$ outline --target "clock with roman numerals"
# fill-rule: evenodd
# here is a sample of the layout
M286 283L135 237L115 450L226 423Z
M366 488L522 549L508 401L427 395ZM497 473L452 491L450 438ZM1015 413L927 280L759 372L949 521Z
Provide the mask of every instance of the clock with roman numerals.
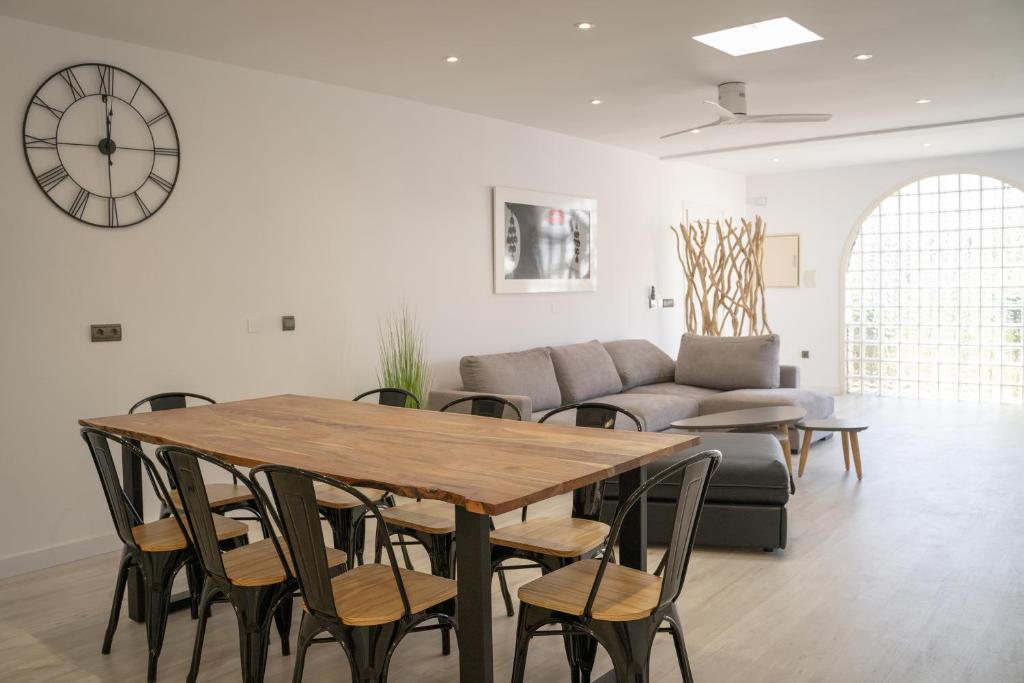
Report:
M27 163L38 185L54 205L70 216L89 225L111 228L133 226L151 217L167 202L177 182L180 160L180 145L174 122L160 97L143 81L131 73L107 64L84 63L67 67L54 74L39 87L28 104L23 124L24 148Z

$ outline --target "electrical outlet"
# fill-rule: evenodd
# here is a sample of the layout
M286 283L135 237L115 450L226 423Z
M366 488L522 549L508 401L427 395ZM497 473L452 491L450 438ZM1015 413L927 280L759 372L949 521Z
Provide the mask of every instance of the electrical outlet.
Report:
M674 298L662 298L662 308L671 308L675 306Z
M91 342L122 341L122 328L121 324L92 324L90 328Z
M810 355L810 354L809 350L802 350L801 353L801 358L805 359L809 359Z

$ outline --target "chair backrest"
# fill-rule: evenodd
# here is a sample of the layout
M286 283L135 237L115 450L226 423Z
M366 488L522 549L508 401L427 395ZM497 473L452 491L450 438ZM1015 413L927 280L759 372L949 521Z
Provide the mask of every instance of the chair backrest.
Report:
M342 490L359 500L367 510L366 516L376 520L376 533L386 552L406 615L411 614L411 608L390 539L390 533L375 504L354 487L318 474L282 465L263 465L252 469L251 476L259 495L266 503L272 497L298 582L307 608L312 614L331 620L339 619L333 595L323 533L314 488L314 482L320 482ZM265 476L270 492L268 496L258 478L259 474Z
M131 527L143 524L144 520L128 499L113 459L110 447L111 441L121 446L123 454L138 460L160 502L166 505L169 500L167 490L154 463L133 443L117 436L94 428L82 428L81 435L88 447L96 468L117 535L123 543L133 548L138 548Z
M507 419L522 420L521 412L517 406L507 399L493 395L482 394L458 398L449 402L440 408L438 412L446 412L456 407L461 406L466 403L470 404L470 414L478 416Z
M619 415L623 416L635 426L636 431L644 431L643 424L639 418L629 411L611 404L596 402L584 402L563 406L550 411L540 418L539 423L543 423L558 414L575 410L575 425L579 427L614 429ZM599 519L603 502L606 480L598 483L577 489L573 492L573 516L594 520Z
M371 390L362 393L356 396L352 401L358 401L371 396L377 395L378 399L378 404L387 406L420 408L421 404L419 398L411 392L401 388L385 387Z
M167 470L172 484L178 493L184 511L172 506L172 511L184 528L191 530L188 536L205 571L224 582L228 582L202 470L200 462L205 461L232 474L234 481L241 481L255 498L258 511L263 512L254 487L245 475L234 467L208 455L184 447L168 446L157 449L157 457ZM262 513L259 518L266 519Z
M151 411L158 411L183 408L187 407L187 400L190 398L210 404L217 403L213 399L203 395L186 392L167 392L153 395L142 399L135 403L129 411L129 414L133 414L141 407L148 404Z
M722 456L719 451L707 450L694 455L674 464L651 478L619 506L606 543L610 549L618 540L625 517L632 508L643 500L646 493L655 486L676 475L681 475L670 540L655 574L662 576L662 585L657 610L675 601L681 592L710 478L720 463ZM606 553L602 559L589 595L584 612L589 617L611 554Z

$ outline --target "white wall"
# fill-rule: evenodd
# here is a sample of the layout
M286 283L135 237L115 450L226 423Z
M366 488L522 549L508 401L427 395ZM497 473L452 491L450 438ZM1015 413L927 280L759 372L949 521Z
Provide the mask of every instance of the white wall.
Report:
M862 219L882 199L917 177L959 171L987 174L1020 185L1024 184L1024 149L1005 152L932 158L901 162L748 177L748 197L766 199L768 206L748 206L749 213L759 213L767 219L769 233L799 233L801 237L801 268L817 271L816 287L802 286L796 289L768 289L769 320L774 330L782 336L783 361L801 365L803 384L837 392L841 379L840 330L841 308L840 288L843 264L849 247ZM811 356L806 361L799 358L800 350L810 350Z
M425 329L438 384L455 384L459 356L599 338L648 337L674 352L679 311L648 311L645 290L655 281L666 296L679 278L661 255L672 246L667 226L679 220L682 201L713 193L716 202L743 210L745 179L526 127L349 89L274 75L0 18L0 88L6 94L0 112L0 288L0 436L0 539L0 576L111 548L110 525L90 460L77 434L77 418L122 413L138 398L161 390L193 390L225 400L287 392L346 397L374 385L377 316L406 301ZM63 66L83 61L111 62L143 77L167 103L181 136L182 164L179 183L167 205L152 220L126 230L104 230L81 225L58 212L37 189L20 151L23 109L38 83ZM597 293L499 296L492 293L490 187L500 185L595 197L599 208L599 287ZM296 315L297 331L246 333L247 316ZM122 322L125 341L94 345L87 340L89 323Z

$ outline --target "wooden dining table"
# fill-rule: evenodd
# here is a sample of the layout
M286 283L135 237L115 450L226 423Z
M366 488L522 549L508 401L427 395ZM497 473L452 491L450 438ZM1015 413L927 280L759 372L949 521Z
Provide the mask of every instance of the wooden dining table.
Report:
M189 447L243 467L274 463L310 470L353 485L382 488L404 496L446 501L456 506L456 528L460 678L463 683L490 683L494 678L491 606L490 518L617 475L623 501L644 483L648 463L683 451L699 443L695 435L643 433L532 423L295 395L284 395L189 408L80 420L81 425L97 428L138 442ZM646 504L641 501L625 519L619 552L620 564L646 570ZM126 494L142 514L141 471L124 471Z

